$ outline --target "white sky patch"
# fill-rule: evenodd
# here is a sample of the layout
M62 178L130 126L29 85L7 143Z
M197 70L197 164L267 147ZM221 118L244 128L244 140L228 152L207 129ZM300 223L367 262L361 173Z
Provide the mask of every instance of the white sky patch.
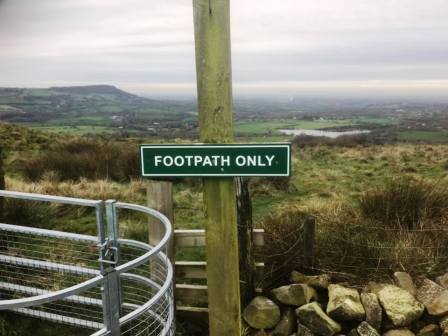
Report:
M315 89L310 83L322 82L322 90L334 84L337 89L361 83L368 85L375 81L385 89L393 82L402 85L401 90L407 90L408 85L426 90L428 81L445 85L448 78L448 2L444 0L281 0L232 0L232 42L235 94L256 93L258 87L270 87L274 90L291 92ZM36 86L107 83L148 95L156 94L194 94L195 75L192 6L190 0L169 0L165 1L145 0L38 0L0 0L0 86Z

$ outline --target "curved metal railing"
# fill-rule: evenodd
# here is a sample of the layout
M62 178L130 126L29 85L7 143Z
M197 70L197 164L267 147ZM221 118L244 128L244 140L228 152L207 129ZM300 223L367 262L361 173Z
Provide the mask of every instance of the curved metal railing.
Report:
M47 202L94 208L97 236L71 233L31 227L0 223L0 310L9 310L26 315L89 329L94 331L92 335L174 335L173 268L167 256L167 247L172 235L171 223L164 215L154 210L143 206L111 201L100 201L5 191L0 190L0 197L30 201ZM154 246L138 241L119 237L118 211L133 211L157 218L164 229L164 237Z

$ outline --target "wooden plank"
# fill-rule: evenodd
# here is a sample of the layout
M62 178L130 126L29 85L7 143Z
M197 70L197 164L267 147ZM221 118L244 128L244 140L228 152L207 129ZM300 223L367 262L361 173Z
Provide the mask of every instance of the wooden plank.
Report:
M253 232L253 238L254 246L258 246L259 247L264 246L265 242L264 238L265 236L265 230L263 229L254 229Z
M206 279L206 269L207 263L204 261L176 261L175 268L176 278L189 279ZM264 273L264 268L265 266L263 262L255 262L256 274L256 280L261 281L263 277Z
M176 318L179 319L185 319L183 320L193 319L195 323L199 322L204 324L203 327L204 329L208 329L208 312L209 312L208 308L197 307L181 306L177 306L176 309Z
M208 301L207 290L207 285L177 284L176 285L176 298L177 302L182 303L177 305L177 310L180 307L188 307L191 309L197 309L203 311L206 309ZM260 288L256 288L256 293L262 293L263 290Z
M174 243L176 247L200 247L205 246L205 230L201 229L197 230L175 230L174 233Z
M175 273L177 278L192 279L206 279L206 261L197 261L193 262L189 261L176 261L175 266Z
M176 284L175 289L175 294L176 302L178 306L202 306L206 307L208 302L208 293L207 286L203 285L180 284Z
M265 264L262 262L256 262L255 265L255 282L257 283L261 283L263 280L265 273Z
M176 247L200 247L205 246L206 242L205 235L205 230L201 229L194 230L174 230L174 243ZM264 229L254 229L253 234L254 246L264 246Z
M180 306L176 307L177 311L183 312L200 313L204 313L208 314L208 308L198 307Z
M208 302L208 287L205 285L179 284L176 284L175 287L176 299L177 303L176 307L188 307L192 309L198 308L202 310L206 309ZM255 291L258 295L263 292L262 288L256 288Z

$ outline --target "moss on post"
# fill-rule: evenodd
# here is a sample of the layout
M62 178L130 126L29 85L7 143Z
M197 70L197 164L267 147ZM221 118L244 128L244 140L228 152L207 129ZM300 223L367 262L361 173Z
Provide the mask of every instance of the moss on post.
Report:
M241 323L237 226L236 203L234 183L232 178L204 179L204 199L206 215L207 269L209 308L209 324L211 336L226 335L239 335L241 331ZM229 0L193 0L194 12L197 78L200 136L201 142L214 143L228 143L233 140L232 119L232 89L231 70Z
M4 190L6 188L5 183L4 171L3 162L3 157L2 148L0 148L0 190ZM0 197L0 219L3 219L4 215L4 201L3 197Z

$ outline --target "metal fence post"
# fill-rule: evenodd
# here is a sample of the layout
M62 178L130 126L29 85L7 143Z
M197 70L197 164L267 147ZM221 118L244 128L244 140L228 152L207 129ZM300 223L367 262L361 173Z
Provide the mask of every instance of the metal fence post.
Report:
M106 328L110 333L111 336L119 336L121 332L119 320L121 312L121 289L119 275L114 268L119 262L119 247L118 240L119 236L118 223L115 205L116 201L112 200L105 201L107 226L107 239L103 245L103 251L104 250L102 262L102 273L105 277L105 282L103 290L103 300L104 322Z
M239 240L239 261L240 269L245 271L240 272L240 281L241 303L242 308L246 307L255 295L255 275L256 271L254 254L253 233L252 205L248 182L248 178L238 177L235 180L237 203L238 236Z
M314 267L314 250L315 238L316 222L314 217L310 216L306 218L304 225L304 256L305 268L312 270Z

